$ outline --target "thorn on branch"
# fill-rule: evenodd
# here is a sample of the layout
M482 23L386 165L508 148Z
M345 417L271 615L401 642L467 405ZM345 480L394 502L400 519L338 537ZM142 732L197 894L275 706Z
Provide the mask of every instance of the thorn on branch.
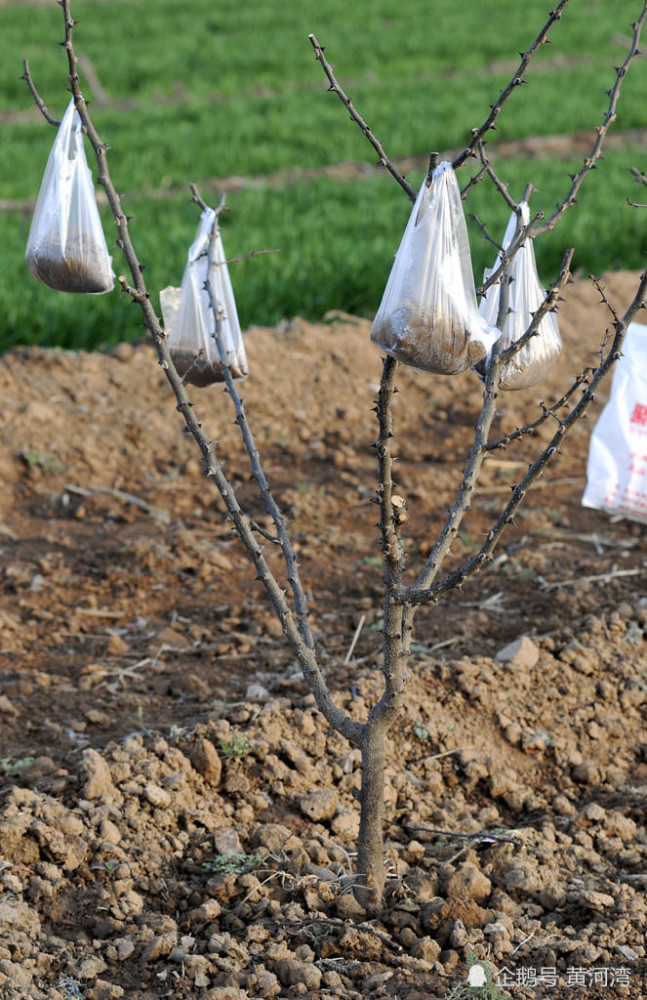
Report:
M613 86L605 92L609 100L608 109L602 124L598 129L589 157L585 159L583 166L573 179L571 189L565 199L557 205L555 210L548 221L542 226L534 230L533 237L537 237L546 231L552 229L567 208L576 203L575 196L588 171L594 168L595 162L601 155L601 149L610 126L616 119L616 108L623 80L632 61L636 58L641 30L647 17L647 4L644 4L642 14L635 23L634 33L631 45L623 64L619 67L615 67L616 76Z

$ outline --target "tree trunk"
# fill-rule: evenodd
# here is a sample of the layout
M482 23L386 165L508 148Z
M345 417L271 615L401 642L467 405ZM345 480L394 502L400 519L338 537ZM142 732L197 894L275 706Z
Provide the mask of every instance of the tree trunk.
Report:
M386 727L381 721L377 723L368 720L361 745L362 761L361 805L357 863L358 884L355 893L357 900L370 912L378 912L382 907L385 878L383 830L384 810L384 775L385 765Z

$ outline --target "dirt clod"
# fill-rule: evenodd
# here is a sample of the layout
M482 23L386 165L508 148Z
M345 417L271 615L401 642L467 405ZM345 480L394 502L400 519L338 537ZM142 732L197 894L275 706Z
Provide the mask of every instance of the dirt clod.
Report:
M101 799L105 800L114 794L114 789L109 768L103 757L96 751L88 748L84 753L81 768L81 777L85 779L82 790L84 798L91 800Z
M508 664L511 668L531 669L535 666L539 658L539 650L531 638L527 636L522 636L506 646L497 653L495 658L497 662Z
M190 758L193 766L202 776L207 783L215 787L219 784L222 770L222 766L220 758L213 744L205 738L201 738L196 743Z

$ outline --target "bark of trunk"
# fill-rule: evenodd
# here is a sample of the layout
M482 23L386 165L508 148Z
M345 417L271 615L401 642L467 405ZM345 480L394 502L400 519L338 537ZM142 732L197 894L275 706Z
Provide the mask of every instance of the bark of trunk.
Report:
M370 912L378 912L382 907L385 878L383 831L384 809L384 786L386 726L369 721L361 744L362 762L362 772L360 822L357 863L358 883L355 893L357 900Z

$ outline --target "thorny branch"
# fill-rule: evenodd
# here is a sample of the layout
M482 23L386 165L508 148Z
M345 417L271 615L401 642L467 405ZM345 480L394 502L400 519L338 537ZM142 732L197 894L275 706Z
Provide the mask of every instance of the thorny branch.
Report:
M501 368L536 332L542 319L555 305L561 291L570 277L570 265L573 253L572 249L565 256L559 276L536 313L523 337L509 348L505 349L495 346L487 371L482 408L476 425L473 445L454 504L448 514L440 534L427 559L422 571L413 587L405 588L401 595L403 601L416 604L428 599L419 595L427 593L450 549L464 515L469 509L482 464L487 452L487 440L495 412ZM492 546L496 542L499 532L495 538L492 534Z
M637 183L647 185L647 176L635 167L631 167L630 171ZM627 199L628 204L633 207L642 208L647 208L647 204L637 203L629 199Z
M576 376L572 384L557 402L548 407L543 402L539 404L543 413L534 421L507 434L495 442L488 443L486 447L488 451L500 450L512 441L519 439L528 434L532 435L546 420L552 417L560 423L560 419L557 415L568 403L572 397L583 384L588 385L591 377L596 371L595 367L587 366ZM592 276L590 277L601 296L601 302L607 306L616 325L620 321L616 310L608 298L600 280ZM600 348L600 363L603 361L609 334L607 330Z
M139 305L144 315L145 324L152 336L159 363L166 375L177 401L177 409L183 416L188 430L201 450L206 474L217 487L228 513L258 575L268 593L285 635L296 655L313 692L319 709L332 726L353 742L359 743L362 727L336 706L326 686L313 650L304 637L285 598L284 593L268 566L262 548L257 541L249 518L243 511L216 455L214 445L203 430L171 358L163 329L152 306L143 276L143 268L132 245L127 218L122 209L121 200L112 182L106 156L107 145L101 141L92 121L80 87L73 41L73 29L76 22L71 17L71 0L59 0L65 18L65 39L62 43L68 58L70 88L85 131L94 150L98 166L98 181L104 189L118 230L117 246L122 249L132 277L132 286L123 278L122 287Z
M267 539L278 544L281 548L286 566L288 579L294 598L299 631L308 649L314 650L314 641L308 618L307 602L298 571L295 555L288 534L284 517L271 492L246 414L243 401L239 394L229 366L221 335L223 313L221 304L216 301L211 283L207 280L206 289L214 319L214 334L227 391L232 399L237 415L236 419L254 476L259 486L264 504L274 523L277 533L274 539L255 522L251 522L253 529ZM223 194L217 207L207 255L209 274L213 263L212 248L217 237L219 216L226 209L226 200ZM201 196L196 185L190 184L193 201L204 211L209 208Z
M542 318L547 312L555 310L560 299L559 293L572 279L570 272L570 267L574 253L574 248L568 248L564 255L557 280L551 288L539 309L534 313L530 324L524 334L508 347L504 349L494 349L497 357L504 365L508 362L529 342L531 338L537 335L538 328Z
M444 593L459 586L469 577L480 570L490 558L497 540L507 524L511 523L515 512L525 497L529 488L542 473L559 449L568 432L583 415L595 397L596 390L620 355L622 344L628 327L639 310L647 306L647 270L641 276L637 293L622 318L615 326L615 332L611 346L605 358L595 370L590 382L582 394L581 398L564 419L559 420L559 426L549 444L529 467L525 475L512 489L512 495L492 527L486 534L486 540L480 550L457 571L449 575L433 587L415 591L411 588L405 592L404 597L413 604L435 602Z
M643 25L647 16L647 0L645 2L639 19L633 24L633 38L627 55L622 65L617 68L614 84L608 92L609 104L602 124L596 127L596 136L589 154L584 160L583 165L577 174L571 175L571 187L565 198L557 205L555 210L547 221L540 225L535 224L545 217L543 212L537 213L525 228L520 228L501 260L499 266L477 290L477 295L483 295L489 287L496 283L527 238L534 239L553 228L569 208L577 203L576 196L587 174L596 167L598 161L602 156L602 150L609 128L616 119L616 108L624 78L631 63L639 54L638 46ZM488 170L488 174L506 200L505 186Z
M506 187L498 178L483 152L483 136L490 130L495 128L495 121L501 109L516 87L524 83L523 76L530 62L542 44L548 43L547 35L550 29L559 19L569 0L560 0L549 16L537 37L525 53L521 53L521 62L507 86L502 90L498 99L491 107L490 113L483 124L472 132L472 141L452 163L455 170L462 165L468 157L475 156L474 148L480 148L482 165L460 193L464 200L469 190L487 174L511 207L518 212L518 207L509 194ZM416 193L385 153L382 144L377 140L366 122L353 105L351 100L335 78L332 65L325 59L324 50L312 33L309 38L315 52L315 58L320 62L329 82L329 90L336 93L349 112L352 120L356 122L379 156L382 163L415 203ZM504 255L499 266L477 291L477 295L482 295L498 281L507 266L528 237L534 235L533 225L545 216L540 211L530 221L528 225L519 231Z
M197 186L192 183L189 186L192 196L192 200L197 204L202 211L206 211L210 208L205 201L204 201L199 193ZM222 194L219 204L214 210L217 219L226 207L226 203L225 196Z
M505 88L501 91L498 99L490 107L490 113L483 124L478 128L472 129L472 140L453 162L454 170L462 165L466 159L474 154L474 149L488 131L496 128L495 122L504 104L517 87L525 83L524 76L530 62L540 47L549 42L548 34L553 25L560 19L561 15L570 0L561 0L550 13L548 19L532 44L526 51L520 54L521 60L513 76Z
M497 283L511 262L528 238L532 238L533 224L543 217L544 213L540 211L535 214L529 221L527 225L519 227L517 232L514 238L502 256L498 266L483 283L481 286L476 289L477 295L482 296L492 286Z
M481 221L476 213L473 213L469 216L480 229L484 237L488 242L492 243L499 252L503 253L503 247L490 234L485 223Z
M285 519L271 492L245 411L243 402L231 373L221 335L223 314L222 306L215 298L212 285L208 279L205 285L214 319L214 337L218 350L226 388L236 410L236 423L239 427L254 477L259 487L265 507L271 517L276 529L277 541L281 548L287 571L287 578L294 597L299 632L308 649L314 650L314 641L309 621L306 597L300 578L295 555L288 534ZM212 249L218 234L218 215L216 215L207 254L209 274L213 265ZM195 185L191 185L194 200L201 206L205 204L200 197ZM219 207L221 211L225 204L223 195Z
M276 248L272 249L257 249L233 258L226 259L223 263L228 265L233 263L237 263L247 259L251 259L264 254L272 254L281 252L280 248Z
M379 427L379 436L376 445L378 457L378 495L380 506L380 524L385 575L385 595L383 637L383 672L385 680L385 690L382 698L376 706L372 721L385 723L398 711L404 683L402 652L402 610L398 602L393 602L393 596L401 587L405 564L405 553L400 538L401 527L406 521L405 500L393 493L391 442L393 435L392 397L395 391L395 376L399 363L387 355L383 361L383 369L376 407Z
M641 32L647 15L647 0L645 0L642 12L637 21L633 23L633 38L627 55L622 65L617 68L614 84L608 92L609 104L602 124L596 127L596 136L589 154L577 174L571 175L571 187L565 198L557 205L555 210L547 221L540 225L535 224L545 216L543 212L537 213L526 227L520 228L501 260L499 266L477 290L477 295L483 295L487 289L497 282L510 262L527 238L534 239L553 228L569 208L577 203L576 196L587 174L596 167L598 161L602 156L602 149L610 126L617 119L616 108L624 78L631 63L639 54L639 44ZM495 186L504 195L504 186L496 179Z
M274 249L258 249L236 257L224 260L223 263L227 265L239 262L245 259L249 259L264 254L270 254L282 252L279 247ZM192 195L192 200L204 211L209 208L200 195L195 184L190 183L189 187ZM223 195L218 206L214 211L216 212L216 219L218 219L220 214L227 209L225 196Z
M474 444L455 503L415 585L407 588L389 588L388 566L386 571L387 595L385 607L385 657L389 649L398 662L407 656L415 605L434 598L438 588L451 589L447 581L430 588L458 530L459 524L469 507L483 460L490 450L487 439L494 414L501 368L536 334L540 321L549 309L555 308L560 291L570 276L569 266L573 254L568 251L558 278L522 338L506 350L495 348L487 373L483 404L475 432ZM615 83L609 93L609 106L603 122L598 128L591 154L573 180L571 190L544 226L537 225L544 217L543 212L537 212L526 226L519 226L516 235L494 271L477 291L480 296L501 279L515 255L528 238L533 238L554 225L575 201L575 194L599 157L607 131L613 121L623 79L631 62L638 53L638 41L647 10L647 1L642 15L634 25L634 35L629 52L622 66L617 69ZM487 175L512 209L518 213L519 207L495 172L485 153L483 139L486 133L495 127L496 118L515 88L524 83L523 74L540 46L547 43L549 30L561 15L569 0L561 0L552 11L534 42L521 56L521 62L510 82L501 92L483 125L473 130L471 142L452 163L456 169L477 151L482 165L461 192L464 199L470 188ZM451 586L456 586L479 568L493 548L504 526L512 520L512 514L525 495L526 488L537 478L555 450L546 450L534 466L532 475L523 479L521 491L513 494L514 508L509 504L508 517L498 521L488 533L485 548L468 564L466 575L453 576ZM323 50L312 36L310 40L329 80L331 90L337 93L369 140L377 148L371 132L335 79L332 68L323 57ZM557 417L558 404L546 410L535 424L517 434L528 433L551 415L560 421L559 435L565 423ZM583 372L560 402L565 403L587 379ZM592 378L607 370L602 361ZM391 163L391 172L401 184L401 177ZM589 385L582 397L588 399L591 389ZM410 198L414 199L414 193L405 186ZM389 685L389 671L385 669L388 690ZM582 413L581 400L575 409ZM525 197L529 196L532 186L527 187ZM393 653L399 642L399 654ZM572 426L569 416L566 428ZM384 153L380 144L378 152Z
M467 201L467 196L471 188L480 182L487 172L487 165L483 163L477 172L461 190L461 197L463 201Z
M397 362L387 357L384 363L376 407L380 431L377 444L378 460L378 501L380 505L380 523L385 571L386 592L383 637L385 692L370 714L369 727L374 727L374 734L383 749L384 732L399 710L406 676L404 669L406 658L402 640L402 609L391 599L400 587L404 565L404 553L397 533L405 515L403 507L394 506L393 499L391 440L393 436L391 406ZM329 90L336 93L377 153L381 164L387 168L412 201L416 201L416 193L387 156L382 145L376 138L336 79L333 70L315 36L311 34L309 39L329 82ZM380 756L376 748L374 758ZM362 835L360 830L360 857Z
M534 421L507 434L496 441L488 443L485 447L488 452L502 449L511 442L527 435L531 435L549 418L556 415L569 401L581 385L588 383L588 376L596 370L590 367L585 369L575 377L574 382L558 401L549 407L541 404L542 414Z
M23 63L24 72L21 79L25 80L33 97L34 101L41 113L48 123L57 127L62 123L53 117L49 112L46 106L39 95L32 80L29 68L28 60L24 58Z
M400 524L404 522L403 509L398 506L393 493L392 471L393 461L390 448L390 440L393 436L393 422L391 400L395 391L394 382L398 363L387 355L383 361L383 372L375 408L378 416L379 436L376 445L378 460L378 493L380 508L380 525L382 540L382 549L385 561L387 587L398 586L401 580L404 562L404 554L399 536Z
M565 199L559 203L550 218L542 225L536 225L545 218L543 212L535 213L526 227L520 228L501 260L499 266L477 290L479 297L498 281L526 239L532 239L553 228L567 209L576 203L576 196L587 173L595 167L602 154L602 149L609 127L616 119L615 111L620 94L621 86L630 64L639 53L638 44L647 12L647 0L644 7L638 20L632 25L634 33L629 52L622 66L618 67L614 84L608 92L610 101L603 123L597 127L595 140L590 153L579 172L572 176L571 187ZM452 163L455 170L478 151L482 166L461 191L464 201L471 187L487 175L510 207L518 213L518 205L510 196L506 185L500 181L485 154L483 140L487 132L496 128L495 122L503 106L516 88L525 82L524 75L532 59L542 45L549 43L548 33L561 16L569 0L560 0L553 10L534 41L525 52L520 53L521 60L513 76L495 103L490 106L490 113L480 127L473 129L471 141ZM386 155L383 148L336 79L331 65L325 58L324 49L313 35L309 35L310 41L329 81L329 89L337 94L348 109L351 116L379 154L381 163L385 166L407 193L411 200L415 202L415 192Z
M645 1L640 17L632 24L633 38L627 55L621 66L617 68L614 84L608 92L609 104L603 122L596 129L596 136L589 154L584 160L583 165L575 175L571 175L572 184L566 198L560 202L548 220L542 225L534 228L530 238L534 239L545 232L553 229L566 210L576 202L576 196L587 173L596 168L597 162L602 156L602 149L609 127L617 120L616 109L623 81L630 65L639 54L639 44L641 32L647 16L647 0Z
M511 209L518 214L520 210L518 204L509 193L508 185L501 181L492 166L486 155L483 140L479 139L477 146L480 159L484 169L503 198Z
M590 279L595 286L601 297L600 302L605 305L606 305L615 323L619 322L619 318L616 309L610 301L603 286L600 279L592 275L591 274Z
M309 34L309 40L314 50L316 58L320 63L329 82L329 91L336 93L347 109L352 120L356 122L365 136L378 154L380 164L386 168L400 185L412 201L416 201L416 195L413 189L386 154L381 142L377 139L365 121L354 107L351 101L334 76L333 67L326 59L324 47L319 44L314 34Z
M535 40L526 52L520 53L521 61L515 73L494 104L490 106L490 113L482 125L472 130L472 138L469 144L453 162L452 166L456 169L463 164L467 158L475 155L474 150L477 145L482 144L483 137L488 131L496 128L495 121L503 106L514 90L524 82L523 75L540 46L549 42L547 35L551 28L559 19L569 0L559 0ZM407 194L411 200L415 201L416 193L386 154L382 145L358 111L335 77L332 66L325 57L325 47L320 45L314 34L310 34L309 39L315 52L315 57L320 63L329 82L329 91L334 92L348 109L351 119L357 123L361 130L378 154L380 163L385 166ZM484 161L482 167L462 191L461 196L465 199L470 188L481 180L488 170Z

